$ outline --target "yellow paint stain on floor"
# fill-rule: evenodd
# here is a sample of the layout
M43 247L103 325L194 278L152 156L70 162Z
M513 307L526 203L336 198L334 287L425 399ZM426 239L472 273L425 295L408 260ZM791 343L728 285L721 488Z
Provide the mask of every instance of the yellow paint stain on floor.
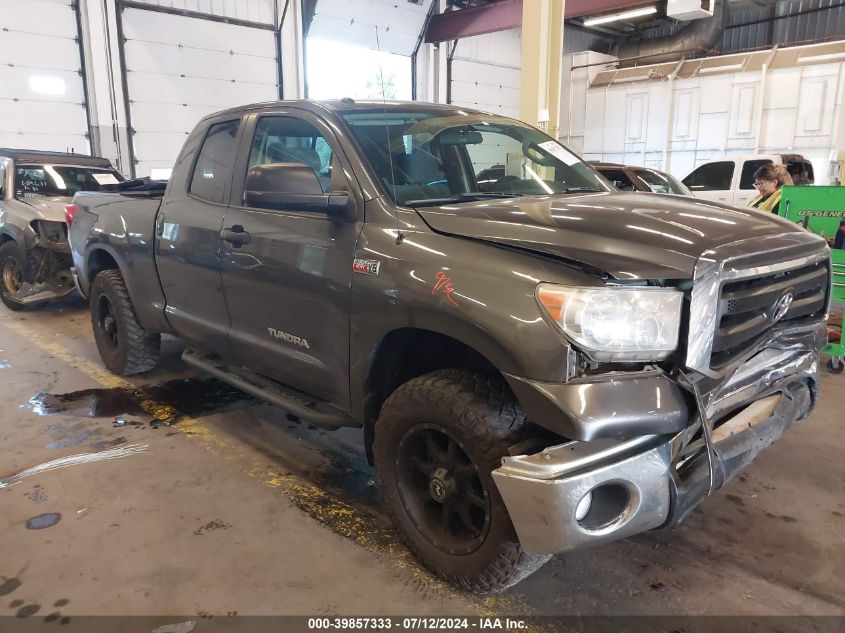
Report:
M265 486L279 490L290 500L293 505L340 536L351 540L371 553L388 558L395 566L411 576L413 586L427 598L462 602L474 614L481 617L500 617L504 614L525 613L531 611L514 599L499 596L473 597L459 591L447 583L438 579L420 565L400 540L395 530L382 524L376 517L335 497L325 490L290 473L282 473L269 467L236 443L230 441L196 419L182 416L171 406L145 398L140 400L142 409L157 419L172 425L172 429L187 437L200 441L203 447L221 460L239 464L249 477ZM104 387L138 390L133 384L113 374L103 367L72 352L57 342L47 340L27 327L25 323L12 321L2 324L37 347L74 368ZM527 626L525 631L537 630Z

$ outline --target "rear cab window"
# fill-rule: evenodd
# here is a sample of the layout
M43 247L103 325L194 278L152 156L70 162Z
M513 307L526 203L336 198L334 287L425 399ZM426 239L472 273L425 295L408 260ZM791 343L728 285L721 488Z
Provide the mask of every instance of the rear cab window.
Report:
M236 119L215 124L210 126L198 155L194 168L188 191L194 196L210 202L221 204L225 204L227 186L231 177L237 148L237 134L241 119Z
M637 188L632 180L624 170L613 168L598 168L598 171L618 189L624 191L635 191Z
M683 184L693 191L723 191L730 190L734 175L735 165L734 161L719 161L701 165L691 173L683 180Z

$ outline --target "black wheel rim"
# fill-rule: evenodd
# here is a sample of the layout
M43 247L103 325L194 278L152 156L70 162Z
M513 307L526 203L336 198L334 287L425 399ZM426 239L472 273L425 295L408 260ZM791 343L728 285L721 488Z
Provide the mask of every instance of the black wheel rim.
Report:
M115 349L118 345L118 326L112 305L108 298L104 295L99 297L97 304L97 323L99 328L104 335L106 341Z
M2 270L3 289L7 295L15 295L20 289L23 283L22 273L15 258L9 257L3 261Z
M396 477L400 499L408 516L420 534L432 545L444 552L455 555L465 555L476 551L486 540L490 528L491 506L487 485L481 471L461 442L443 427L433 424L418 424L407 431L400 441L395 462Z

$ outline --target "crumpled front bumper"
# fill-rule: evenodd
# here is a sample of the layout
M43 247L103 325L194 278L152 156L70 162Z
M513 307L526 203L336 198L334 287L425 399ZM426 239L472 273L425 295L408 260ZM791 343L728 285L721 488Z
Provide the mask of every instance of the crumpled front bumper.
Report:
M524 549L531 553L558 553L628 537L638 533L678 523L713 490L723 486L795 422L808 416L814 404L818 378L819 352L802 345L784 349L765 349L748 361L727 380L708 392L707 415L718 422L712 432L712 465L699 425L688 425L683 431L623 439L610 438L566 443L532 455L505 457L493 476Z

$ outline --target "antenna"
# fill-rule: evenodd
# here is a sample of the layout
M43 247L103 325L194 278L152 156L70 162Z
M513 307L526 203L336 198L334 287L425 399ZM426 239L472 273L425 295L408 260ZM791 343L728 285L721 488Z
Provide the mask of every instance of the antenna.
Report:
M391 181L391 185L393 193L394 205L396 200L396 181L391 148L389 128L387 120L386 93L381 60L379 60L379 78L383 104L385 133L388 163L390 168ZM402 244L405 235L401 232L397 206L395 213L396 227L396 245ZM375 29L377 47L377 51L381 53L379 37L378 27L376 24Z

